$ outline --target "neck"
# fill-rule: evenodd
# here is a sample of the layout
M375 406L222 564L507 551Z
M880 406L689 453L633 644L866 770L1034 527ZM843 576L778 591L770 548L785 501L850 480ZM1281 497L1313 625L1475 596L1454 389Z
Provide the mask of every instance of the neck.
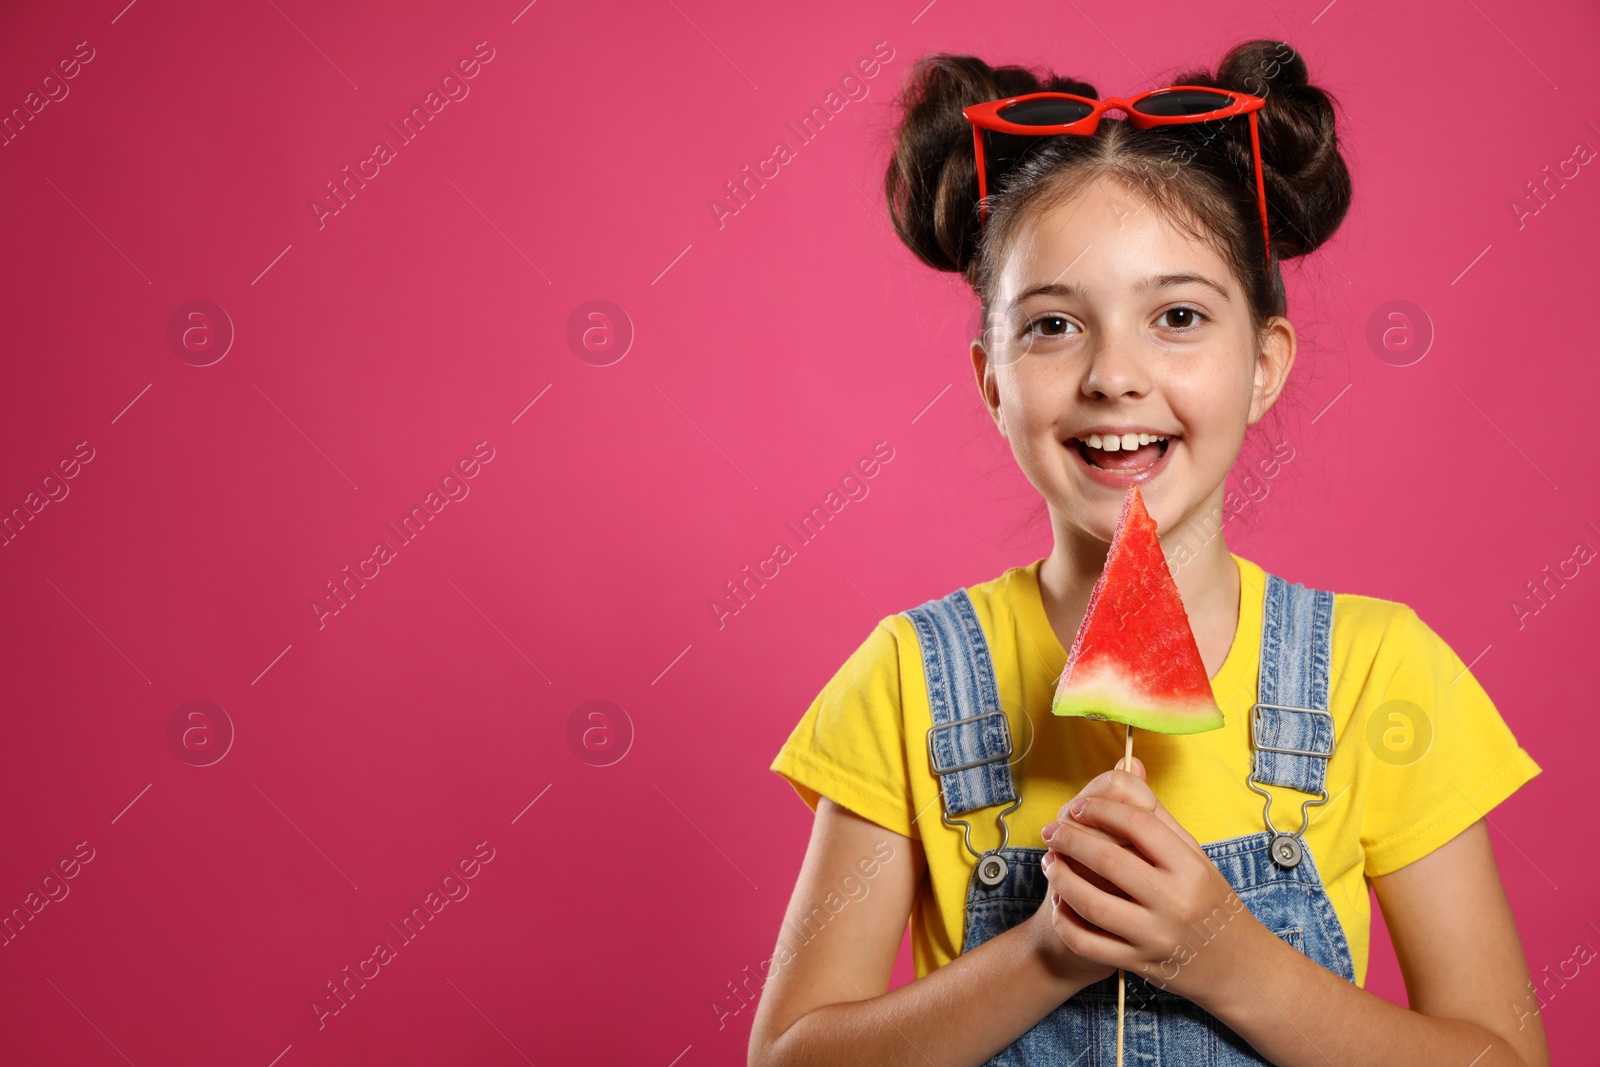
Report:
M1231 647L1239 618L1240 580L1237 568L1221 530L1219 509L1208 509L1158 535L1209 675L1215 677ZM1063 647L1070 649L1087 608L1088 599L1105 566L1109 544L1058 518L1052 510L1054 548L1039 570L1040 593L1045 612Z

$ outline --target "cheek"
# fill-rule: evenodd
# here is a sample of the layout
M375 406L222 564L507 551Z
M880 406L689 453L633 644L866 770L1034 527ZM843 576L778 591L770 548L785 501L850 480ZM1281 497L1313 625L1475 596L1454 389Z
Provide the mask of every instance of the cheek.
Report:
M1165 384L1165 393L1172 411L1185 428L1185 438L1193 459L1231 463L1246 427L1251 395L1251 382L1229 368L1215 365L1198 367L1191 373L1169 379Z
M1061 424L1069 393L1062 383L1052 381L1038 360L1024 361L999 380L1001 404L1014 445L1032 447L1058 445L1056 438L1057 428Z

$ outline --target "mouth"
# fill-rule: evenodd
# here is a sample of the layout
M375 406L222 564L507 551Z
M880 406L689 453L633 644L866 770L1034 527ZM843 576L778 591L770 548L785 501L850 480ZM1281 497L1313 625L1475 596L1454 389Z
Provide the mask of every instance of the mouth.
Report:
M1164 469L1173 450L1181 438L1177 434L1160 437L1145 434L1152 439L1129 448L1107 448L1089 444L1090 440L1099 440L1099 435L1091 435L1089 439L1070 438L1064 443L1066 448L1076 456L1080 467L1096 482L1120 488L1148 480Z

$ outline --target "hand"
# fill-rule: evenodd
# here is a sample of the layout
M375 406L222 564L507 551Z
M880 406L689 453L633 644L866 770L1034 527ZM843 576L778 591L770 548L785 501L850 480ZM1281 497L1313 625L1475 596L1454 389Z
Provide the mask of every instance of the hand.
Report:
M1060 924L1064 923L1063 913L1070 914L1070 909L1056 907L1054 893L1049 892L1025 925L1032 928L1034 941L1052 974L1063 983L1061 999L1066 1000L1083 988L1114 974L1115 968L1080 955L1073 951L1059 934Z
M1158 986L1198 1001L1205 990L1219 986L1257 943L1255 935L1264 930L1193 837L1156 800L1137 765L1135 772L1111 771L1094 780L1064 809L1062 821L1047 828L1046 875L1053 889L1046 902L1056 902L1053 927L1073 956L1139 973Z
M1105 772L1088 782L1072 800L1062 806L1056 817L1057 821L1068 819L1068 805L1080 798L1090 796L1102 796L1121 801L1170 818L1146 783L1146 772L1142 762L1134 757L1129 768L1124 768L1124 760L1119 759L1113 770ZM1126 897L1117 887L1077 861L1052 851L1046 853L1042 863L1047 870L1051 863L1065 858L1074 873L1107 892ZM1110 840L1114 840L1128 848L1133 848L1123 838L1117 838L1097 828L1086 828ZM1046 824L1043 835L1048 843L1057 823Z
M1084 986L1115 974L1115 967L1081 956L1070 947L1069 928L1077 934L1091 932L1104 935L1104 931L1061 903L1056 893L1048 892L1034 918L1041 926L1048 927L1043 936L1043 944L1054 971L1064 978L1078 981ZM1160 808L1153 793L1144 783L1145 769L1139 759L1133 758L1131 772L1123 769L1123 761L1119 760L1114 770L1103 773L1085 785L1073 800L1088 796L1101 796L1120 800L1154 811ZM1052 864L1064 860L1075 873L1103 890L1120 895L1120 890L1091 870L1055 851L1047 851L1041 862L1047 872ZM1065 804L1058 813L1057 820L1068 818ZM1103 833L1097 829L1085 827L1085 833ZM1045 829L1054 832L1057 823L1050 823ZM1051 832L1043 835L1049 841Z

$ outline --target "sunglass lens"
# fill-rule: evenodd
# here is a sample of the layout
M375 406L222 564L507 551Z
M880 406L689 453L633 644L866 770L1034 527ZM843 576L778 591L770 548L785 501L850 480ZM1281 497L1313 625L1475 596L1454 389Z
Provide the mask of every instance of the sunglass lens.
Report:
M1135 104L1135 110L1143 114L1155 116L1179 116L1204 114L1226 108L1235 101L1227 94L1202 90L1184 89L1159 94L1143 98Z
M1092 112L1091 106L1075 100L1046 98L1020 101L1000 110L997 115L1006 122L1026 126L1047 126L1067 124L1083 118Z

